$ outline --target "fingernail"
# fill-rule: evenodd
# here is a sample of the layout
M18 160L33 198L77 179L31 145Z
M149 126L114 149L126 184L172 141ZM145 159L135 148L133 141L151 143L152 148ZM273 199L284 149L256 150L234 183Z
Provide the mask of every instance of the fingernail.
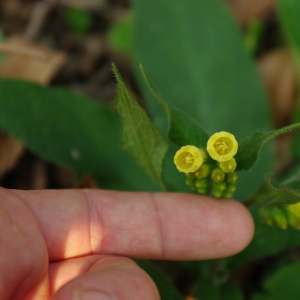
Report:
M75 293L74 296L76 296L72 299L77 300L112 300L112 298L108 296L107 295L97 291L89 290L81 290L80 293Z

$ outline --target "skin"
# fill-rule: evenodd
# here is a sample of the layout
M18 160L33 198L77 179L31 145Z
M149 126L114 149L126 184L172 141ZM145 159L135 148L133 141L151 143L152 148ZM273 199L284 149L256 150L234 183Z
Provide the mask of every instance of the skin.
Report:
M157 288L148 275L133 262L129 257L171 260L199 260L225 257L235 254L247 246L253 235L253 221L250 214L244 206L233 200L218 200L198 195L171 193L137 193L96 190L61 190L23 191L0 189L0 299L42 300L46 299L65 300L103 299L124 300L159 300ZM98 296L100 291L103 297Z

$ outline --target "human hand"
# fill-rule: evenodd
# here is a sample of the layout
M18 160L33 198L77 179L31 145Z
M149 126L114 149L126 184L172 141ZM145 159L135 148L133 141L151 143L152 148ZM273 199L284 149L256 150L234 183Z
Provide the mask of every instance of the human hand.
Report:
M217 200L207 197L188 194L162 193L136 193L95 190L60 190L24 191L0 189L0 299L44 300L50 298L54 300L90 300L94 299L135 300L159 300L158 291L148 275L127 257L173 260L196 260L218 258L235 254L247 246L253 235L253 223L250 213L240 204L232 200Z

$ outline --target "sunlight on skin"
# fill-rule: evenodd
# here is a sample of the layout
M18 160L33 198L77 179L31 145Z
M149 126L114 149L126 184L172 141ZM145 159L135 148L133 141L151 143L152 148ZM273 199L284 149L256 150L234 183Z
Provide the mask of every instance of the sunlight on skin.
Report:
M1 236L5 237L1 243L0 258L0 277L5 279L5 288L0 286L0 299L7 299L20 299L24 300L49 299L44 295L48 289L48 275L45 268L48 262L46 247L47 247L50 263L49 271L50 288L52 292L67 282L58 292L54 299L69 299L76 287L83 283L91 288L102 286L96 278L106 282L108 288L106 292L120 295L121 299L146 299L157 299L157 291L147 274L129 260L125 261L120 256L152 258L156 259L189 260L217 258L234 254L247 246L253 236L253 221L248 211L240 204L231 200L217 200L207 197L185 194L157 193L156 194L119 192L96 190L30 191L11 191L0 188L0 222ZM120 275L129 278L127 286L134 289L130 284L130 277L142 288L136 290L136 297L126 295L127 288L118 283ZM107 266L103 266L103 261L108 261L105 255L112 255ZM7 225L12 218L15 226ZM26 298L18 296L26 294ZM12 277L8 274L18 274ZM148 293L149 297L143 297Z

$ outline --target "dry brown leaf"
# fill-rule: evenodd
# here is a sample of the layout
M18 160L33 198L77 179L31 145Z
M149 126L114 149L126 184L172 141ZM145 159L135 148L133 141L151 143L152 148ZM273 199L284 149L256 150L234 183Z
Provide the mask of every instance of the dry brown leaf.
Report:
M228 4L236 18L241 24L245 25L250 21L254 19L261 19L267 16L273 9L275 5L275 0L226 0L224 1Z
M283 49L278 49L271 52L262 57L258 62L261 75L267 89L270 101L274 122L277 128L284 126L290 123L291 119L297 100L297 71L293 56L288 49L282 48Z
M3 43L0 44L0 51L7 53L0 66L0 77L7 78L23 79L42 84L49 84L53 78L66 61L66 54L62 52L55 52L33 43L19 36L14 36L9 38Z
M24 148L22 144L19 141L12 137L1 131L0 132L0 177L2 177L6 172L10 170L15 166L18 161L18 160L23 152Z

